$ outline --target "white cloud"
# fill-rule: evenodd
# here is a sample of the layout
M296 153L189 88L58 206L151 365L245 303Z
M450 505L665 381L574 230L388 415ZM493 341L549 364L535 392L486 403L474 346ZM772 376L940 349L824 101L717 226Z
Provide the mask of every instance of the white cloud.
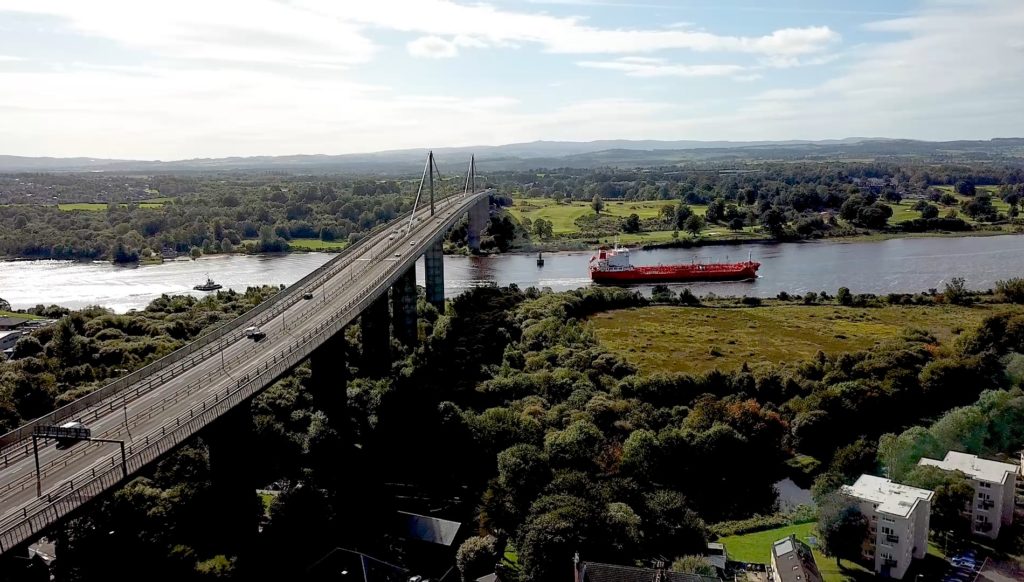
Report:
M292 5L270 0L221 1L193 0L126 2L115 0L92 0L85 2L74 0L0 0L0 10L58 16L73 32L111 40L129 48L146 50L166 58L307 66L344 66L368 61L375 50L372 42L361 33L358 26L341 18L329 17Z
M660 59L646 59L634 57L627 57L611 61L583 61L576 63L581 67L619 71L629 76L650 78L663 77L693 77L732 76L747 70L741 65L722 64L692 65L669 64Z
M839 35L826 26L781 29L762 36L726 36L700 31L677 29L605 29L583 24L579 18L559 17L546 14L503 10L487 4L461 4L448 0L350 2L340 3L329 0L295 0L298 6L333 17L375 27L413 33L446 37L458 35L470 36L492 45L511 43L532 43L541 45L548 52L574 54L644 53L672 49L686 49L698 51L720 51L770 55L801 55L819 52L839 40Z
M1016 0L984 0L968 3L933 0L916 16L870 24L870 30L900 34L901 39L861 47L848 55L849 65L836 77L817 86L774 90L755 95L739 114L756 118L763 127L779 132L786 128L811 127L832 128L831 135L908 135L929 139L973 138L1024 134L1024 52L1015 47L1024 23L1024 4ZM968 42L963 35L965 30L985 31L983 37Z
M0 54L0 62L15 62L27 60L23 57L16 56Z
M416 39L407 43L408 52L414 57L427 58L451 58L457 56L458 52L458 48L455 42L436 36L424 36Z

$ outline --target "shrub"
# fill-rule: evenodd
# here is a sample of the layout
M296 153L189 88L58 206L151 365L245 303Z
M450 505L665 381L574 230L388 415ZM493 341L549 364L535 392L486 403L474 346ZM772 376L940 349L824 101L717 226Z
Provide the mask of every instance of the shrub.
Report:
M1024 278L1015 278L1017 277L1002 281L996 281L996 289L997 293L1002 296L1004 300L1019 304L1024 303Z
M791 523L789 518L780 514L772 515L757 515L745 519L721 522L710 526L710 531L720 537L739 535L772 529L785 526Z

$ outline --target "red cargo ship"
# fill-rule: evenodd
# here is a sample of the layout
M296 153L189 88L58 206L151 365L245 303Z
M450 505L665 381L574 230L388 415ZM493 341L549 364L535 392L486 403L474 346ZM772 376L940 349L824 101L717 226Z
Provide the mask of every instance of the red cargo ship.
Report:
M708 281L742 281L756 278L760 263L750 260L737 263L701 263L648 266L631 266L628 249L622 248L602 249L591 258L589 265L591 277L594 282L626 284L633 283Z

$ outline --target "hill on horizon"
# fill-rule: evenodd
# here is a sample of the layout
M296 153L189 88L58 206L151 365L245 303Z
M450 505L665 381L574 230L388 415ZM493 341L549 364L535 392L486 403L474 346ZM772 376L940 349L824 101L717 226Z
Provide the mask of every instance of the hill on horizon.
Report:
M491 146L444 147L433 149L441 169L459 174L471 154L476 156L477 163L492 171L566 167L574 168L660 166L691 162L806 161L842 160L913 157L938 161L995 160L1024 160L1024 138L1004 138L935 142L904 139L851 137L831 140L727 141L596 140L587 142L539 141ZM335 155L319 154L210 158L163 161L112 159L81 157L65 158L0 155L0 172L190 172L261 171L363 173L390 175L414 173L422 167L428 147L377 152Z

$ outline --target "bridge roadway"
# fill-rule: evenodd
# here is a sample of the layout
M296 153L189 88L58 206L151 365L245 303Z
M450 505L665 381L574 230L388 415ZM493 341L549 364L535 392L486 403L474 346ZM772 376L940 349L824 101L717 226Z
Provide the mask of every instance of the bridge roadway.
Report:
M96 437L126 441L126 463L129 476L154 461L224 413L253 396L310 355L312 351L359 316L368 305L383 294L426 250L472 206L486 199L487 192L453 195L436 203L435 216L421 210L410 228L408 218L394 221L329 263L323 275L303 286L314 294L311 300L296 299L300 293L296 288L292 298L262 317L238 322L235 331L194 357L158 375L140 381L74 414L73 419L83 421ZM41 533L45 529L100 494L124 481L119 445L89 442L58 451L52 443L39 442L39 460L42 477L42 494L38 498L31 438L23 438L0 449L0 555ZM258 343L244 337L240 330L247 324L258 322L267 336Z

